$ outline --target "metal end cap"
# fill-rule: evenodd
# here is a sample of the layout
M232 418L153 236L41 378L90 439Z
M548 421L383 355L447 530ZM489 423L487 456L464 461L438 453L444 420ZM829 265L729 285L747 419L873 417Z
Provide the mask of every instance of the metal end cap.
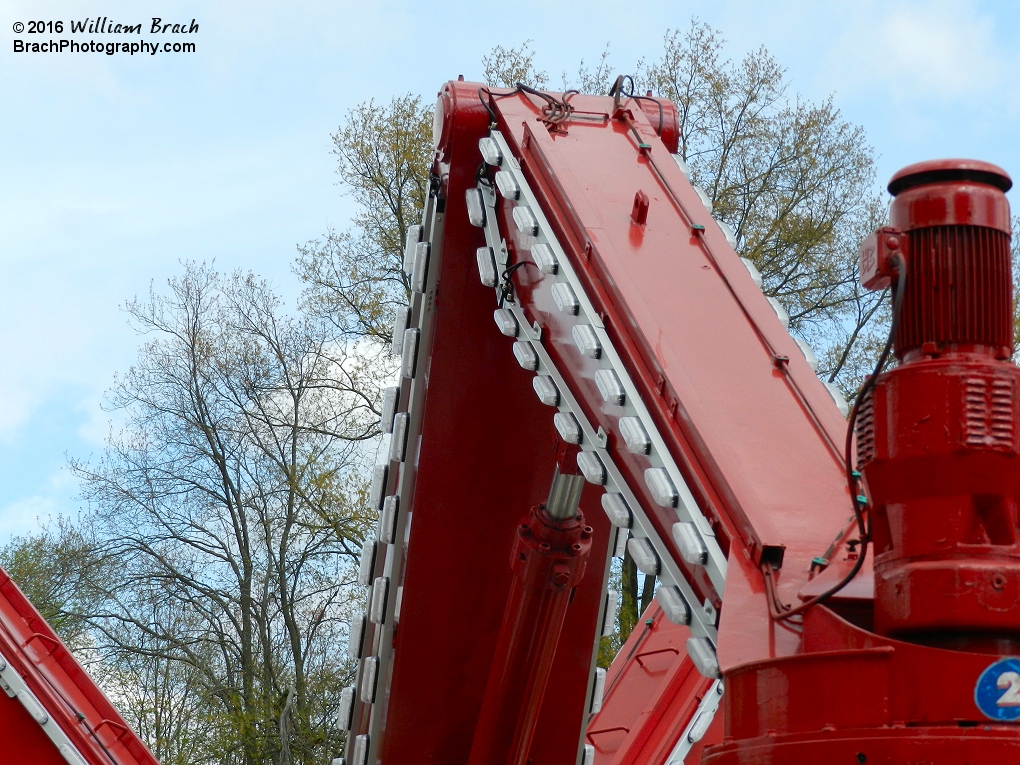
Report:
M934 183L958 181L968 181L990 185L1006 193L1012 186L1012 181L1008 173L996 165L978 160L962 159L939 159L916 163L906 167L894 174L887 187L890 194L894 196L909 188Z

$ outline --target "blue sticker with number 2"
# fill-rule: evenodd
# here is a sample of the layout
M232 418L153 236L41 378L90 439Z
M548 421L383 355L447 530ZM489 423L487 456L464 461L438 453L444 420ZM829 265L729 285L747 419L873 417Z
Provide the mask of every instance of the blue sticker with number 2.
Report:
M984 715L994 720L1014 721L1020 718L1020 658L1007 658L992 664L979 677L975 690L975 702Z

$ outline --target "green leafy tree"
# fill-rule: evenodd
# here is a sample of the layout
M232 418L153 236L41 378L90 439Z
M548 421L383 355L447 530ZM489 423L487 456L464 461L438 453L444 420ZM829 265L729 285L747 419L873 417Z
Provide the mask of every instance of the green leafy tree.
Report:
M52 628L74 652L90 647L89 614L94 612L101 601L101 596L90 583L107 579L109 573L86 526L73 523L70 518L60 517L44 524L39 532L15 537L0 550L0 564Z
M333 324L343 340L363 338L389 343L391 332L391 321L395 308L409 302L410 284L402 267L405 241L409 227L418 223L427 197L432 154L433 108L418 96L404 95L383 106L370 101L351 110L333 139L341 187L358 203L359 209L348 232L329 231L325 237L300 247L295 270L306 286L305 307L310 314Z
M491 52L482 59L484 82L490 86L513 88L519 83L538 89L546 89L550 80L547 73L536 68L535 63L535 53L531 47L532 41L528 39L518 47L508 49L498 45L493 48Z

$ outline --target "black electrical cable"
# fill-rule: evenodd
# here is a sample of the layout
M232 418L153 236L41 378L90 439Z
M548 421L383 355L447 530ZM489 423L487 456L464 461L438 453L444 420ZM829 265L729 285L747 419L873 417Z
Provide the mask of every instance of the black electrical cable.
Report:
M478 96L480 101L490 117L490 124L495 125L497 122L497 117L495 112L490 103L483 97L483 93L488 95L492 101L494 95L486 88L483 86L478 88Z
M480 86L478 89L478 96L480 101L490 117L490 126L495 127L498 121L498 118L491 103L498 99L510 97L517 94L520 89L520 85L505 93L494 93L486 86ZM488 96L488 102L484 96Z
M566 91L560 100L539 90L518 82L516 86L517 91L536 96L546 101L547 107L542 111L545 115L545 121L550 127L558 124L569 118L574 110L567 95L571 91Z
M853 444L856 421L865 399L873 390L891 352L898 328L905 285L907 267L902 257L896 256L897 281L893 294L893 304L889 335L873 371L858 391L849 417L845 445L845 464L846 476L859 533L860 552L851 571L838 583L828 590L796 607L786 606L779 601L774 569L768 564L761 564L770 600L770 611L773 619L784 620L804 612L811 607L825 601L841 590L855 578L863 566L871 540L872 528L872 511L864 515L865 505L858 495L858 477L853 468Z
M512 281L512 277L516 271L524 266L529 265L538 266L532 261L528 260L524 260L509 266L505 269L501 277L500 290L500 295L498 305L501 309L506 302L515 302L515 287Z
M618 93L627 97L633 97L634 81L632 75L619 75L614 83L610 88L608 95L614 98ZM630 89L626 90L623 84L628 80L630 84Z
M662 103L659 99L643 96L633 95L630 97L639 100L648 100L654 102L658 108L659 118L659 124L656 133L661 139L664 122L664 115Z
M494 127L499 120L492 104L495 100L512 96L518 93L525 93L539 98L547 102L542 111L544 121L550 129L569 119L574 113L574 107L569 103L572 97L581 93L575 89L565 90L558 99L552 95L518 82L513 89L505 93L494 93L485 86L478 87L478 96L490 119L490 126ZM631 76L625 75L617 78L616 82L608 95L614 96L618 91L624 96L638 100L647 100L655 103L659 113L659 122L656 135L661 136L664 123L664 113L662 104L659 99L635 95L633 91L634 84ZM620 84L623 79L630 81L630 90L625 92Z
M628 75L620 75L610 89L608 96L616 96L618 92L620 95L639 101L644 100L654 102L658 108L659 120L658 127L656 133L661 138L664 124L664 112L661 100L653 97L636 95L634 91L635 84L632 76ZM629 81L630 85L629 91L624 88L624 81Z
M483 161L479 166L476 172L476 184L481 184L490 189L493 187L493 182L488 176L488 167L487 163Z
M564 92L560 99L521 83L516 83L514 88L505 93L494 93L485 86L479 87L478 92L479 99L489 116L491 125L497 124L498 119L492 104L495 100L509 97L521 92L536 96L546 102L543 112L547 123L554 125L568 119L575 109L569 104L570 97L577 94L577 90L569 90Z

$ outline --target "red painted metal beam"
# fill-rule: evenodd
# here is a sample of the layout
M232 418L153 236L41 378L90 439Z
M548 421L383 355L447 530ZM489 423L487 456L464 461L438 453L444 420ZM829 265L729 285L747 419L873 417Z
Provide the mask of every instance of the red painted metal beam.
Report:
M81 765L157 765L156 760L93 681L6 573L0 570L0 652L5 666L0 671L6 693L0 693L0 736L3 762L43 765Z
M812 563L846 527L851 506L840 454L845 425L840 413L686 179L647 123L637 128L648 149L641 150L632 130L621 121L577 122L563 134L550 133L539 123L540 107L522 96L497 101L501 125L585 285L642 393L703 511L714 521L722 546L731 550L719 651L724 668L758 658L797 652L798 636L770 622L759 563L763 556L783 554L780 595L789 603L810 579ZM524 304L535 303L535 318L550 326L550 347L571 370L593 418L611 434L618 432L616 419L593 390L594 364L578 363L566 324L548 296L546 282L527 268L518 281ZM662 537L672 543L673 512L656 506L646 492L647 510L658 523ZM647 224L637 227L630 218L638 190L650 197ZM638 476L645 467L642 459L617 446L614 454ZM608 113L606 99L591 99ZM748 554L732 555L734 544ZM583 100L577 108L596 111ZM696 585L700 572L689 572Z
M526 515L519 525L511 559L514 574L474 736L469 765L523 765L529 762L538 718L552 670L566 614L576 588L583 580L591 546L592 528L585 525L583 515L571 513L565 518L553 518L543 506Z
M589 568L568 608L529 756L533 765L576 763L581 749L607 550L616 538L598 504L631 533L634 558L671 588L662 605L681 626L667 624L656 608L631 638L609 675L605 706L589 723L585 741L596 761L657 765L681 750L709 765L786 765L845 761L944 765L1016 759L1020 730L1010 719L981 717L981 685L1020 677L992 654L913 645L874 632L872 573L868 564L847 591L791 622L771 613L820 593L854 565L852 509L842 451L846 421L669 152L669 118L658 123L656 102L579 96L547 98L457 82L444 87L436 120L437 162L429 240L411 255L435 253L427 278L416 264L411 338L420 331L422 357L400 392L418 391L402 421L417 437L390 463L385 493L399 491L410 506L407 533L387 548L372 574L394 573L399 608L371 629L366 667L388 659L382 688L356 704L352 733L359 765L374 751L387 763L466 763L481 709L493 701L485 681L507 667L496 648L511 588L514 529L524 511L541 503L558 455L549 409L534 399L532 384L576 432L579 466L590 482L579 505L594 533ZM694 725L721 670L725 727ZM492 323L493 289L501 281L497 332ZM813 561L821 556L833 562L820 576Z
M694 717L705 694L711 692L713 683L698 672L687 655L686 642L690 635L690 631L667 620L657 603L653 602L644 613L608 672L602 709L589 719L585 740L595 748L594 765L641 765L667 762L682 734ZM721 739L721 727L717 727L702 739L703 743L718 743ZM696 762L693 754L688 761Z
M507 341L492 322L493 294L479 285L474 251L485 242L480 230L469 225L463 200L478 167L477 140L487 132L487 121L474 84L450 83L446 92L451 102L451 144L440 164L445 225L435 293L435 340L418 369L428 379L420 443L410 443L406 461L389 463L391 477L406 471L414 478L413 508L407 540L400 545L407 560L400 586L399 618L393 637L392 679L375 704L384 720L378 754L387 765L467 762L511 585L513 548L521 516L546 500L558 447L549 409L536 399L529 374L515 362ZM532 765L558 765L575 760L581 736L611 527L599 505L596 488L586 487L579 508L594 532L587 570L567 611L551 671L553 679L538 718L531 755ZM351 740L369 731L371 707L359 704Z

